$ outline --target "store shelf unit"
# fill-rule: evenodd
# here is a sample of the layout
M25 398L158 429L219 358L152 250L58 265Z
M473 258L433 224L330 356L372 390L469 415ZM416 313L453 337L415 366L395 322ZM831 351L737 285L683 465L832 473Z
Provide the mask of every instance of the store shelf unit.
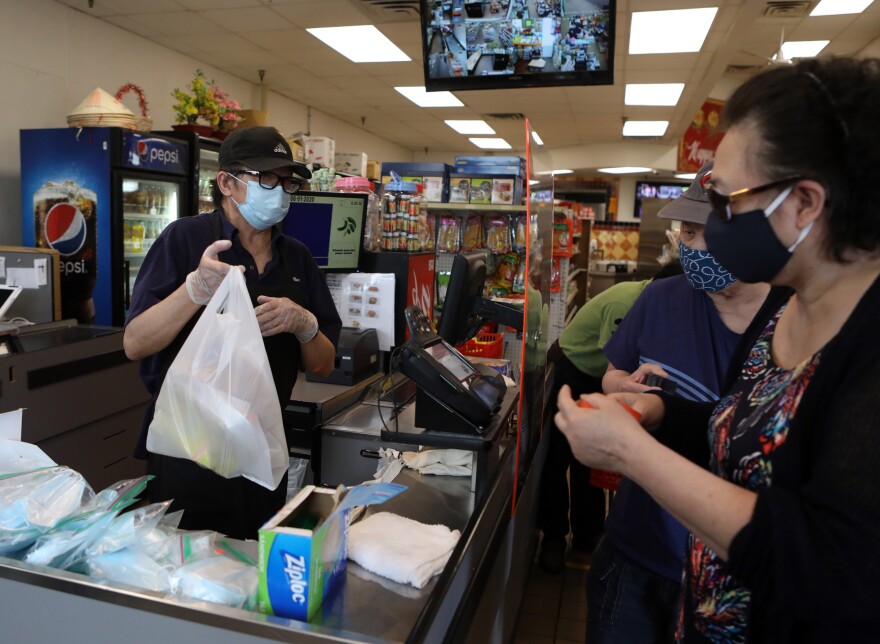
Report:
M463 217L475 214L484 216L501 215L515 216L526 214L526 206L458 203L428 203L428 209L437 215L436 227L440 225L440 218L444 215L451 215ZM503 358L509 360L517 372L521 359L521 337L518 337L517 332L504 329L498 329L504 333L504 343ZM456 253L438 251L436 254L435 269L438 274L451 271L453 261ZM473 251L485 253L490 274L495 270L497 261L504 253L491 253L488 248L477 248ZM440 311L435 311L435 320L439 320ZM521 261L525 260L521 251L513 250L520 254ZM515 373L514 378L519 381L519 373ZM512 221L510 225L515 225L516 221Z
M569 273L569 282L577 288L577 293L570 303L567 317L572 317L580 307L584 305L589 298L590 263L591 253L590 245L592 234L592 219L581 219L581 233L574 238L576 253L572 255Z

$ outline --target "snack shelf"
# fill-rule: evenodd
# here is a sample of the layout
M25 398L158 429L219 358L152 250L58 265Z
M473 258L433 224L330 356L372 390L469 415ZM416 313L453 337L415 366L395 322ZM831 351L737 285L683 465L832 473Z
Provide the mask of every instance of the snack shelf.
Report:
M492 204L449 203L431 202L426 205L429 210L457 211L464 212L468 211L477 212L492 212L515 213L526 213L526 206L514 205Z

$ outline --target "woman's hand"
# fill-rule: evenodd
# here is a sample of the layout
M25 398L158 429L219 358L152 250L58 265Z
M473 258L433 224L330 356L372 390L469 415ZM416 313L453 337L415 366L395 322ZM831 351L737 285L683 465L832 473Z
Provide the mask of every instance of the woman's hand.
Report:
M659 396L642 393L615 393L608 394L608 398L633 409L641 415L641 424L648 431L652 433L660 426L665 414L665 405L663 401Z
M647 439L648 435L634 418L622 405L602 394L581 395L581 400L589 404L590 408L581 407L571 396L571 389L566 385L561 388L558 399L558 412L554 419L557 426L567 438L574 455L580 462L588 466L626 474L626 457L635 441Z

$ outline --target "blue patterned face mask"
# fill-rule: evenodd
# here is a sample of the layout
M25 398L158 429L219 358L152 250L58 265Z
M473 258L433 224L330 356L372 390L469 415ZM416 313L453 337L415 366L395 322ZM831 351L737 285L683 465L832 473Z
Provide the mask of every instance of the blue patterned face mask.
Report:
M691 249L679 241L679 253L681 266L691 286L695 289L713 293L725 289L736 281L736 277L717 262L708 251Z

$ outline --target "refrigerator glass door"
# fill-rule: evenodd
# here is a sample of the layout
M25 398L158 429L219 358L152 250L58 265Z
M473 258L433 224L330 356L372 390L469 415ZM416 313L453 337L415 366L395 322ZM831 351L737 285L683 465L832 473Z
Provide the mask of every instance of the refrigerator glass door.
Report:
M181 188L180 182L128 177L123 177L122 188L123 200L123 211L122 232L124 257L128 270L127 294L130 294L143 260L156 238L169 223L180 216Z
M198 214L214 211L214 206L212 200L212 186L219 170L219 152L201 147L200 150L200 158L198 188Z

